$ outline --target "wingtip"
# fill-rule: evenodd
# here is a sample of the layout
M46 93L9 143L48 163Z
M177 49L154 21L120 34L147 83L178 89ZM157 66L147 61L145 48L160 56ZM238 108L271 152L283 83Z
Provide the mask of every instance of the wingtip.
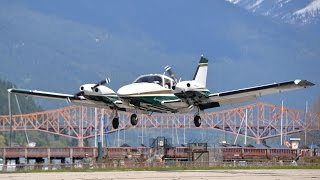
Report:
M302 80L298 79L294 81L295 84L299 86L309 87L310 86L314 86L315 84L307 80Z

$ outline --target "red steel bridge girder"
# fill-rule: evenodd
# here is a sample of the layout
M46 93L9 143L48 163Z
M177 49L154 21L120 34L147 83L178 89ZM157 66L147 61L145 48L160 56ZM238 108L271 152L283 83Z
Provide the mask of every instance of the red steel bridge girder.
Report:
M163 128L195 128L193 121L193 114L158 114L148 115L144 114L138 115L139 123L134 127L130 123L130 113L120 112L119 115L120 124L118 130L112 129L111 123L114 113L107 109L96 109L91 107L73 106L69 106L64 108L28 114L17 115L13 115L11 122L9 116L0 116L0 132L10 131L11 125L13 131L34 130L79 139L83 139L93 137L96 129L99 131L98 125L101 118L104 118L104 133L111 133L120 130L125 130L131 128L152 128L158 129ZM284 107L282 112L282 107L261 102L255 103L227 110L205 113L201 115L202 119L202 124L200 129L214 129L234 134L244 135L247 129L247 136L257 140L267 139L273 137L280 136L281 130L281 118L282 120L282 134L289 134L303 131L320 130L320 113L307 112L300 110L292 109Z

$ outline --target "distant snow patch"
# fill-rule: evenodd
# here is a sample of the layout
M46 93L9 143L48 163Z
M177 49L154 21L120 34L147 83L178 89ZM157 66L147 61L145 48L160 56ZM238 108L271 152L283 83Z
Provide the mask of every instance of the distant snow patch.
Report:
M314 0L305 7L301 9L294 12L294 15L299 15L303 16L306 15L306 14L315 16L316 14L320 9L320 0Z
M250 6L250 8L255 8L259 6L260 6L260 4L265 0L257 0L255 3Z
M226 1L234 4L238 4L241 0L226 0Z
M247 9L251 9L254 13L256 9L260 7L260 4L265 0L256 0L255 3L251 4L253 5L249 5L248 4Z

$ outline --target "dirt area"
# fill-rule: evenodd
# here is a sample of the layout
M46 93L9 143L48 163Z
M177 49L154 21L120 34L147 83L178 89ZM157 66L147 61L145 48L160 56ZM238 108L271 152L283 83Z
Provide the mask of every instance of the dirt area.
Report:
M211 170L203 171L197 170L175 171L125 171L103 172L54 172L32 173L16 173L0 174L0 179L7 180L104 180L119 179L124 180L145 179L143 180L166 179L174 180L181 179L185 180L198 179L220 179L218 180L227 179L255 179L259 178L259 180L280 179L286 179L290 180L297 179L320 179L320 170L313 170L294 169L290 170Z

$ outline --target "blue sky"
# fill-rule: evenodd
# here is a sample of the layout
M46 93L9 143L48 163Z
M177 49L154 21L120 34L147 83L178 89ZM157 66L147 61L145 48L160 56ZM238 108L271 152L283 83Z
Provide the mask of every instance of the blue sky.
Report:
M111 76L113 82L109 85L116 90L121 86L134 80L137 75L145 73L162 73L165 65L169 64L174 67L178 75L184 79L191 79L202 52L209 60L208 88L213 92L217 92L297 79L308 79L316 84L320 84L319 74L318 70L320 66L320 39L317 33L317 26L312 28L290 25L281 22L277 22L273 19L248 12L240 7L234 6L224 1L163 1L159 2L149 1L54 1L32 1L13 3L7 0L8 4L17 4L32 13L35 21L32 25L22 25L13 30L23 38L25 31L45 41L51 38L52 34L59 34L55 40L61 42L67 41L60 33L73 38L70 44L76 40L77 46L86 41L84 36L84 32L95 32L92 34L108 34L112 40L112 44L101 46L101 51L97 50L97 46L88 44L84 45L90 54L85 54L89 60L75 56L67 61L70 65L61 65L62 70L70 74L64 79L53 73L41 73L24 69L15 72L22 77L31 76L30 84L22 83L18 80L17 84L21 87L51 90L46 83L41 84L34 74L38 76L52 78L58 77L57 84L52 90L63 92L75 91L82 81L98 82L102 76ZM267 96L259 99L270 103L281 104L281 99L290 107L303 109L306 101L312 104L315 98L320 95L320 89L318 85L309 89L300 90ZM124 49L125 54L109 56L107 51L110 46L115 50ZM116 57L108 62L102 57L98 59L93 55L104 52L105 57ZM36 21L36 17L44 21L47 19L51 29L43 27L43 22ZM43 53L39 58L43 61L54 55ZM50 43L48 47L56 52L63 51ZM82 52L71 52L67 50L64 55L69 56ZM38 28L42 29L42 37L36 36ZM19 64L11 63L7 68L13 68ZM113 70L106 70L108 65L113 65ZM77 27L84 28L69 32L72 25L72 30ZM140 68L131 69L129 64ZM3 20L9 15L1 14ZM6 78L10 79L11 77L4 71ZM42 49L32 49L36 53ZM52 62L61 60L52 58ZM61 27L59 23L66 25ZM12 78L13 81L19 78ZM30 28L30 32L26 31Z

